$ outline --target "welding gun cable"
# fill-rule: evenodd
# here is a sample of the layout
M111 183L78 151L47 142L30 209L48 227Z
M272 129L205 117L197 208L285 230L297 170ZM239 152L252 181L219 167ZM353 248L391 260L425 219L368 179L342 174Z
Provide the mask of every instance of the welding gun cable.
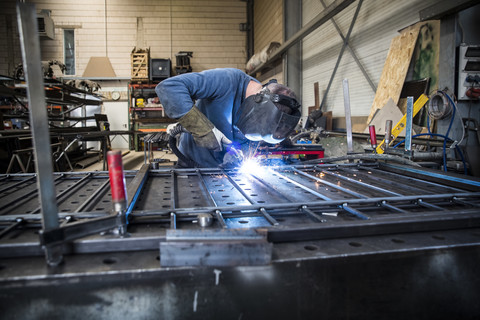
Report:
M193 160L189 158L188 158L178 149L177 144L177 139L176 137L183 132L187 132L181 125L177 125L170 133L170 138L169 136L168 142L169 146L172 151L179 159L180 160L188 166L191 167L199 167L199 165Z
M446 141L448 140L453 141L453 140L443 135L434 133L425 133L421 134L418 134L411 137L413 138L421 136L436 136L440 137L444 139L444 145L446 148ZM458 146L459 145L455 145L455 148L458 153L459 154L463 164L464 168L464 174L467 175L468 173L467 171L465 159L463 154L461 150ZM405 142L405 138L392 147L394 148L398 147L400 145ZM443 161L446 161L445 156L445 150L444 148L443 157ZM446 165L445 162L444 165Z

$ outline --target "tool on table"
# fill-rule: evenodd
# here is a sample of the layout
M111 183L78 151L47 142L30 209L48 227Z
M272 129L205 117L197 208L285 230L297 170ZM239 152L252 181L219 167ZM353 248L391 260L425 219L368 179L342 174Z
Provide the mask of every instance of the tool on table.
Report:
M369 128L370 139L371 145L374 150L375 151L377 147L377 143L376 134L375 126L374 125L370 125Z
M393 142L403 130L406 126L407 115L405 114L392 130L391 138L392 136L392 138L389 144L389 145L393 143ZM422 94L413 105L413 110L412 117L414 117L421 109L426 103L429 99L425 94ZM386 151L384 150L385 146L385 139L377 146L376 151L378 154L382 154Z
M107 154L107 159L109 171L110 184L111 188L112 201L114 206L114 210L117 214L117 215L125 217L125 222L119 227L119 231L121 235L126 235L126 220L127 198L126 186L124 172L123 173L122 155L121 151L117 150L118 151L109 151Z
M231 144L229 145L224 145L227 151L224 156L223 161L223 163L219 167L226 168L240 167L244 160L244 156L243 151Z
M385 139L384 137L385 145L385 151L387 150L390 144L391 140L392 128L392 124L393 124L392 120L386 120L385 127Z

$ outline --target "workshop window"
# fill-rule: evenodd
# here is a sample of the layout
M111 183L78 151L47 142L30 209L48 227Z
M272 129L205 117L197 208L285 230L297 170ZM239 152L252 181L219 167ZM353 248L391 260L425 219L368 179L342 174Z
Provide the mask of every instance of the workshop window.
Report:
M75 38L74 29L64 29L64 63L66 67L65 74L68 75L75 75Z

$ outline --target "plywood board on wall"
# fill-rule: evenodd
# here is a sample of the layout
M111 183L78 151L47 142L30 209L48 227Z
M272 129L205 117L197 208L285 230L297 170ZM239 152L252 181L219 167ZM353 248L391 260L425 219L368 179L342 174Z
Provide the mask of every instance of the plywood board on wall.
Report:
M392 39L391 43L377 89L375 96L367 122L370 123L376 111L384 106L390 98L397 104L399 99L400 95L408 70L410 63L416 44L420 29L424 22L422 22L411 26L401 31L401 34Z

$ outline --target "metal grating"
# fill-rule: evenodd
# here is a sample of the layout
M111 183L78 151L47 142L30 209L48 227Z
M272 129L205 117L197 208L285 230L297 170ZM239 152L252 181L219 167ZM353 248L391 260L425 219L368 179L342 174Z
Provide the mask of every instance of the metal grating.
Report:
M202 229L197 220L199 214L211 214L214 223L207 229L224 229L267 228L269 240L275 242L318 239L399 232L442 230L457 227L475 226L478 222L478 209L480 205L479 180L431 173L397 165L353 164L265 167L259 172L247 174L235 170L227 171L216 169L178 169L168 168L156 170L126 171L126 179L130 194L132 187L138 196L129 195L128 230L130 237L98 245L103 241L118 237L110 232L96 234L74 242L74 251L95 252L117 250L127 250L135 243L135 249L153 249L158 247L158 240L165 239L166 229L190 230ZM35 174L0 175L0 256L40 254L37 235L41 227ZM110 198L108 174L104 172L89 172L85 173L57 173L54 177L62 227L76 221L87 221L92 218L105 217L111 215L112 205ZM153 241L135 242L152 236ZM138 179L140 174L145 174L147 179ZM135 185L134 179L144 183ZM75 249L75 243L83 245Z

